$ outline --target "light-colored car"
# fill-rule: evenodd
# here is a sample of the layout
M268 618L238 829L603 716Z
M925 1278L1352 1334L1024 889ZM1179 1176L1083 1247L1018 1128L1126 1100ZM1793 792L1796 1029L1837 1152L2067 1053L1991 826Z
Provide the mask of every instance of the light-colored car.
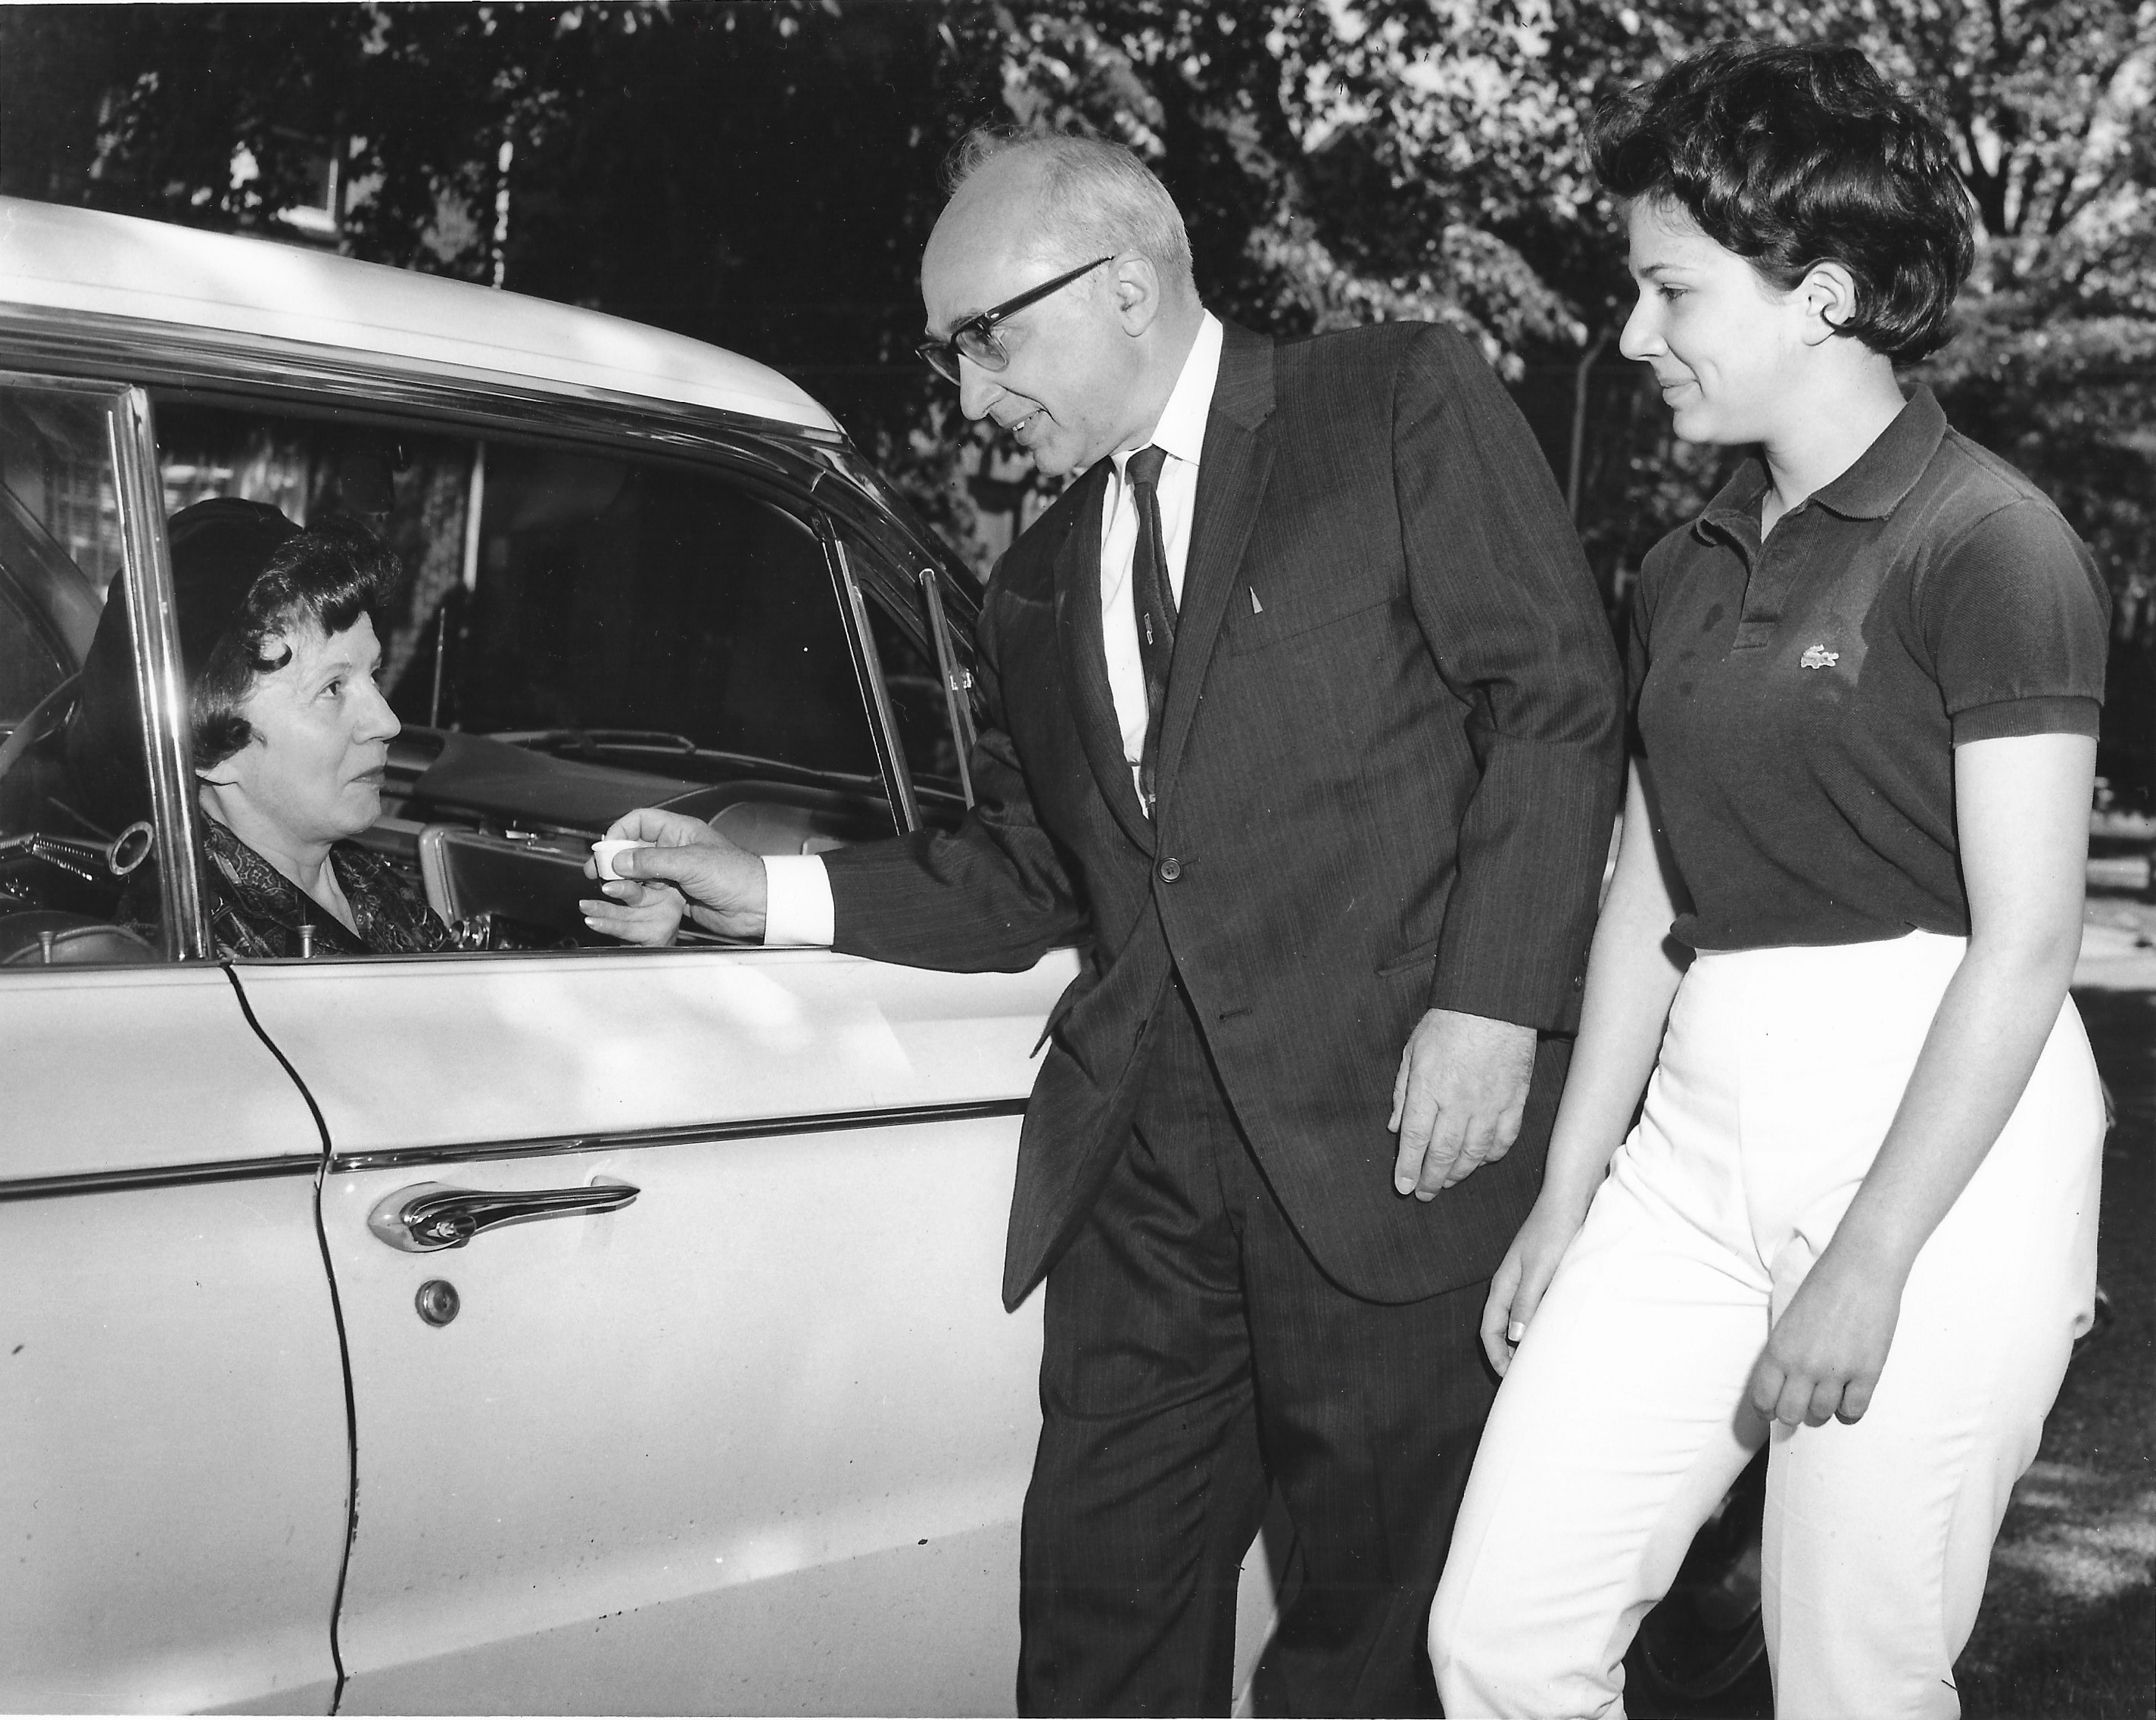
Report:
M598 315L289 247L18 202L0 202L0 1709L996 1712L1013 1701L1018 1511L1037 1432L1038 1302L1007 1316L997 1295L1018 1125L1045 1014L1076 967L1068 951L1020 975L942 975L806 951L604 945L577 916L588 842L633 804L690 809L763 852L794 852L955 820L966 804L973 589L811 398L747 359ZM410 588L387 633L383 687L403 721L372 845L423 884L462 947L433 957L219 962L191 869L191 781L164 521L216 494L368 517L402 552ZM72 728L80 669L105 609L125 593L151 804L136 821L95 804ZM150 891L160 942L118 923Z

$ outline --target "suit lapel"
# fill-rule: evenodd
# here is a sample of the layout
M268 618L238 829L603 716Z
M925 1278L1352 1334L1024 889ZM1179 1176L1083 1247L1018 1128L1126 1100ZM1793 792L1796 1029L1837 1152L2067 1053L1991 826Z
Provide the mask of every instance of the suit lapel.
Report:
M1104 799L1127 834L1147 854L1153 852L1153 829L1140 804L1127 760L1107 670L1101 614L1100 551L1102 495L1110 464L1102 460L1082 479L1072 500L1075 517L1056 552L1055 585L1058 635L1074 706L1070 715Z
M1275 402L1273 342L1228 324L1200 461L1193 521L1163 727L1158 773L1161 798L1168 798L1241 558L1260 508L1272 456L1272 440L1265 429Z

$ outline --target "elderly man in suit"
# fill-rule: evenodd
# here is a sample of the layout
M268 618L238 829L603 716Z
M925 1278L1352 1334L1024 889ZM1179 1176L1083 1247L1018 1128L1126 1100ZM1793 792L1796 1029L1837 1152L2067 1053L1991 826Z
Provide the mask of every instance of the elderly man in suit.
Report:
M1083 972L1056 1008L1021 1144L1004 1291L1013 1307L1045 1277L1043 1431L1024 1514L1019 1705L1026 1712L1224 1712L1230 1696L1237 1567L1276 1486L1293 1519L1300 1568L1256 1694L1273 1711L1399 1714L1431 1707L1423 1625L1493 1384L1476 1344L1486 1281L1532 1201L1567 1053L1617 786L1620 697L1609 629L1543 455L1488 367L1455 335L1430 326L1388 325L1281 344L1223 324L1200 305L1181 218L1159 182L1127 150L1088 139L973 139L921 265L931 362L1050 473L1081 475L1004 557L985 593L978 642L987 715L973 770L979 803L958 830L758 864L690 819L639 812L617 829L665 845L628 856L624 872L676 884L706 926L943 969L1021 968L1060 942L1085 942Z

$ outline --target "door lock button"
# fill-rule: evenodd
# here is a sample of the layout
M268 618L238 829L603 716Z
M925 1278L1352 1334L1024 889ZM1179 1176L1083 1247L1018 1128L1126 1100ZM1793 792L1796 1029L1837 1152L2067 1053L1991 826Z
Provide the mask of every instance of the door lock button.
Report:
M415 1305L420 1318L430 1326L444 1327L456 1317L460 1309L460 1296L454 1286L447 1281L434 1279L427 1281L419 1286L415 1297Z

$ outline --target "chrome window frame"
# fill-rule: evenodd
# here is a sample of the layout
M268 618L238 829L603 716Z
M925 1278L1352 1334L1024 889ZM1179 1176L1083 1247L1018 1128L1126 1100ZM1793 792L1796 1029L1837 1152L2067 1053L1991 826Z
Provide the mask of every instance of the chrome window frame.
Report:
M113 420L116 482L122 534L124 576L134 582L128 588L136 659L138 697L150 752L150 778L165 916L162 938L167 958L183 962L211 958L207 920L194 863L196 804L192 785L189 700L180 654L157 465L153 407L144 388L127 386Z
M971 809L976 803L969 757L977 738L972 718L973 674L957 665L942 593L943 577L935 566L923 564L917 575L936 647L937 664L943 686L947 717L951 725L960 786L965 805Z
M873 581L879 590L895 593L911 587L911 596L920 606L918 619L927 639L916 638L934 665L943 696L945 719L951 731L957 763L957 778L963 805L970 810L977 802L971 772L971 753L978 735L973 711L974 675L962 660L957 644L965 636L953 632L946 612L945 594L950 575L938 565L924 559L909 573L909 562L901 560L889 567L892 547L859 534L849 556L851 564L865 562L886 576ZM906 631L908 610L894 601L880 605ZM894 732L903 737L894 715Z
M918 800L900 737L896 712L867 612L867 602L844 542L824 512L817 511L814 523L854 660L861 696L870 711L878 763L892 806L898 811L901 833L910 834L921 829Z

